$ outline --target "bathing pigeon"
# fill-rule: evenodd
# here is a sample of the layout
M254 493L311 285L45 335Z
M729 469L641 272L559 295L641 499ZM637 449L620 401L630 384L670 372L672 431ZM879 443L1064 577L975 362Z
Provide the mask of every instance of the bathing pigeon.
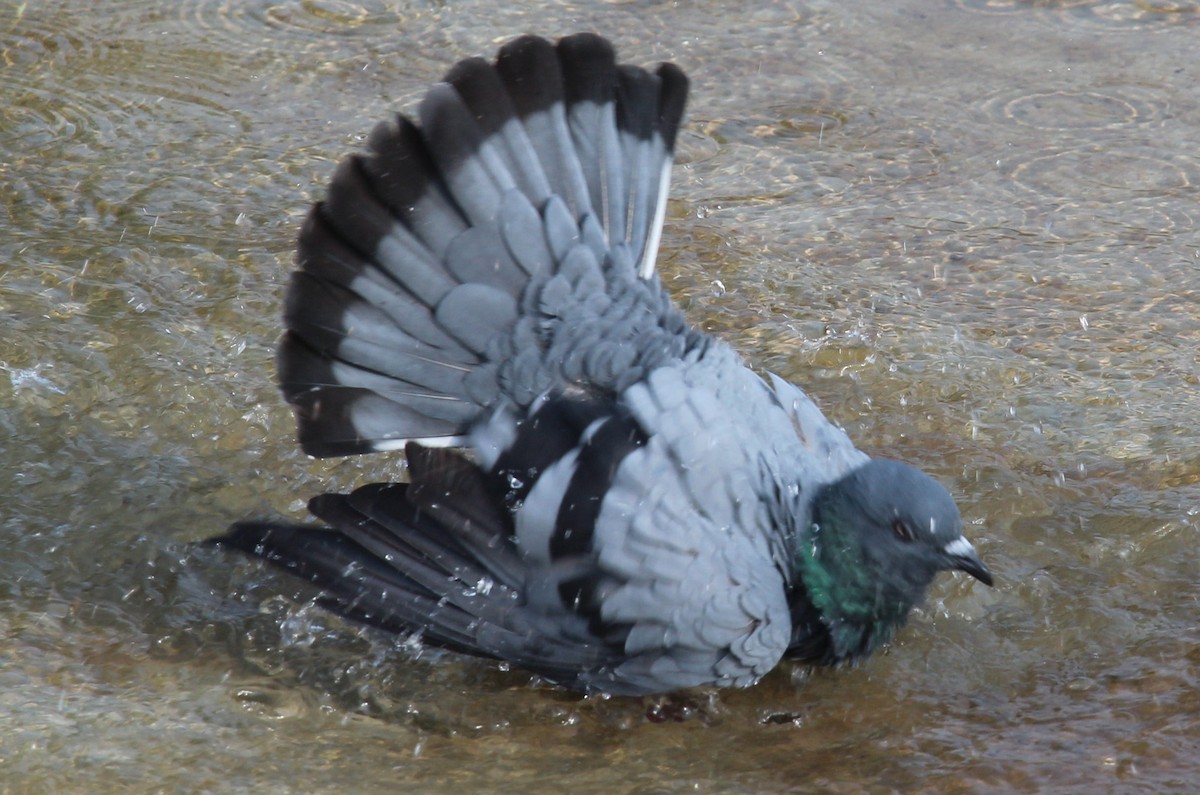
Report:
M956 503L937 481L906 464L867 457L795 386L773 375L760 377L726 344L686 324L654 273L673 154L687 93L687 77L670 62L651 71L617 62L608 40L580 33L554 43L527 35L504 45L493 63L476 57L457 64L419 103L414 121L402 116L376 127L364 152L343 161L301 230L277 362L282 389L297 415L300 443L314 457L405 450L411 483L378 483L313 499L309 508L328 528L269 521L240 523L212 543L263 558L317 584L327 605L344 616L451 650L510 662L570 688L636 695L704 685L747 686L788 658L829 665L859 660L890 639L940 570L961 570L990 585L993 577L964 536Z

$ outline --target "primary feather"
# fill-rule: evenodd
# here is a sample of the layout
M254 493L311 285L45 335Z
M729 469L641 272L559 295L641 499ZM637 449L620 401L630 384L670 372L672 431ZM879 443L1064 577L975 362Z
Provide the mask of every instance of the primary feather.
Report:
M527 35L504 46L493 64L476 58L460 62L419 104L417 124L402 116L375 129L366 151L343 162L299 235L299 268L288 291L278 365L284 395L296 409L301 445L314 456L406 449L412 483L374 485L313 499L310 510L333 529L265 522L242 523L214 542L265 558L315 582L343 615L395 632L419 632L428 643L515 663L568 686L630 695L706 684L749 685L787 656L829 664L858 659L888 639L940 569L959 568L990 584L990 575L962 535L957 509L941 485L907 465L868 459L795 385L754 374L728 346L689 326L672 305L654 272L673 151L687 93L687 78L671 63L651 71L617 63L609 41L582 33L553 43ZM469 446L474 457L432 447Z

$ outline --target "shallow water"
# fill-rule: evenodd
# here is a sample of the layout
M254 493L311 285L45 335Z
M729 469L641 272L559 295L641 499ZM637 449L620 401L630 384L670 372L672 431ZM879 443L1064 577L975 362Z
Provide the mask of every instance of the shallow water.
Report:
M0 9L0 439L0 545L0 792L194 791L275 793L352 791L861 792L1194 791L1200 778L1200 464L1195 423L1200 414L1200 236L1197 232L1200 3L967 0L952 2L671 3L295 2L48 2ZM812 672L785 666L754 688L653 701L577 697L481 662L388 645L291 598L294 585L254 566L189 548L237 517L300 512L308 495L398 473L394 460L308 461L294 448L291 419L272 383L271 356L296 227L337 162L386 114L411 102L453 62L529 29L552 36L588 27L613 37L627 61L677 60L694 80L660 269L692 320L731 339L755 363L804 384L867 451L914 461L951 485L999 587L946 577L889 651L852 670Z

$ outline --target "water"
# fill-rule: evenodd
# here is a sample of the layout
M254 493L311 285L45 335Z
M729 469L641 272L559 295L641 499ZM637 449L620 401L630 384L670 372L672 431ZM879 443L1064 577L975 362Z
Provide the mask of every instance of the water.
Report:
M0 792L194 791L275 793L352 791L859 792L1193 791L1200 759L1200 465L1194 425L1200 414L1200 291L1197 3L981 0L817 3L612 3L254 2L60 2L10 4L0 11L0 431L0 481ZM785 666L755 688L657 700L582 698L476 661L380 642L306 604L307 592L256 567L189 547L240 516L300 515L308 495L398 474L394 460L308 461L294 449L291 419L273 387L271 357L296 227L338 159L454 62L529 29L553 36L587 27L612 36L628 61L678 60L694 81L660 268L692 320L731 339L754 363L804 384L867 451L912 460L951 486L999 588L946 577L890 650L855 670L812 672Z

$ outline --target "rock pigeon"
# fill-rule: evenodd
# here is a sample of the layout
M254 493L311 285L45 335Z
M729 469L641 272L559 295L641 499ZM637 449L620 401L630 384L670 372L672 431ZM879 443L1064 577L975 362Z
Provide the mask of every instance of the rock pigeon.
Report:
M992 575L963 534L959 511L945 487L908 464L867 457L799 388L774 375L759 377L728 345L687 324L654 273L672 160L689 85L682 70L668 62L651 71L617 62L609 40L584 32L555 42L525 35L502 47L493 63L477 57L459 62L419 103L415 120L400 116L375 128L365 151L342 162L301 229L277 364L283 394L295 409L302 448L314 457L405 450L411 483L377 483L312 499L309 510L329 527L272 522L240 522L211 543L265 559L317 584L328 607L349 618L459 652L507 661L569 688L639 696L704 685L748 686L788 658L828 665L858 661L889 640L940 570L961 570L991 586Z

